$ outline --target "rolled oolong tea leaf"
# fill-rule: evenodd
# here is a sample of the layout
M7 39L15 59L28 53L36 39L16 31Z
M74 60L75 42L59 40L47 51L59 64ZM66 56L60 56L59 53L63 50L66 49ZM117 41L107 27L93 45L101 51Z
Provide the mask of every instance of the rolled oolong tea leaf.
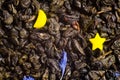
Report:
M60 67L62 71L62 76L60 80L62 80L65 70L67 63L67 55L66 51L63 51L62 54L62 58L59 65L60 65Z
M13 16L6 10L3 10L4 23L7 24L12 24L13 20Z
M29 76L24 76L23 80L35 80L33 77Z
M31 2L31 0L21 0L20 2L22 7L24 8L28 8L30 6Z
M46 23L47 18L46 15L43 10L39 10L37 19L34 25L35 26L33 27L38 29L44 27L44 26Z

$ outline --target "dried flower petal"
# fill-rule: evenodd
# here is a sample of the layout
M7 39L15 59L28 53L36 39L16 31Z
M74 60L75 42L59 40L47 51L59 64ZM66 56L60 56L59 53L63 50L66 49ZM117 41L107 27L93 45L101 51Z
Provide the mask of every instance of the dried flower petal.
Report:
M59 65L60 65L60 67L62 71L62 76L60 80L62 80L65 70L67 62L67 54L64 50L62 53L62 58Z
M23 80L34 80L34 78L30 76L24 76Z
M113 74L115 77L119 77L120 76L120 72L115 72Z

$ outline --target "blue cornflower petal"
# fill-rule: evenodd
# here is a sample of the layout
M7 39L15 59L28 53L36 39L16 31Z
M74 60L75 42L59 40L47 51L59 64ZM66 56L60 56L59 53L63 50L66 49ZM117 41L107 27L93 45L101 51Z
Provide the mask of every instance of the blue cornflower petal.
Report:
M34 80L34 78L30 76L24 76L23 80Z
M120 72L115 72L114 75L115 77L119 77L120 76Z
M64 51L62 53L62 59L61 59L59 64L62 71L62 75L61 80L64 74L67 63L67 53L68 52Z

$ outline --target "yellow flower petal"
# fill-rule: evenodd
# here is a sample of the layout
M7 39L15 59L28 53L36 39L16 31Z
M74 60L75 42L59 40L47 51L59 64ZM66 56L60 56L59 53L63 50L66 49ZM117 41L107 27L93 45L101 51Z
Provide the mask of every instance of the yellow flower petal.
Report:
M47 18L46 15L43 10L39 10L38 16L36 21L34 25L35 26L33 27L38 29L44 27L44 26L46 23Z
M96 38L89 39L92 44L92 50L94 50L98 48L101 50L103 50L103 43L104 43L106 39L105 38L101 38L99 34L97 33L95 37Z

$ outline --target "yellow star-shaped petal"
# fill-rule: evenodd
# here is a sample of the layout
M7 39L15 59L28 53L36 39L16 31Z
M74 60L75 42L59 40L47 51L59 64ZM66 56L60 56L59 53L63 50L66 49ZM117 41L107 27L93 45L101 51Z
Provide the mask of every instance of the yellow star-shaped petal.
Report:
M105 38L101 38L99 34L97 33L95 37L96 38L89 39L92 44L92 50L94 50L98 48L101 50L103 50L103 43L104 43L106 39Z

